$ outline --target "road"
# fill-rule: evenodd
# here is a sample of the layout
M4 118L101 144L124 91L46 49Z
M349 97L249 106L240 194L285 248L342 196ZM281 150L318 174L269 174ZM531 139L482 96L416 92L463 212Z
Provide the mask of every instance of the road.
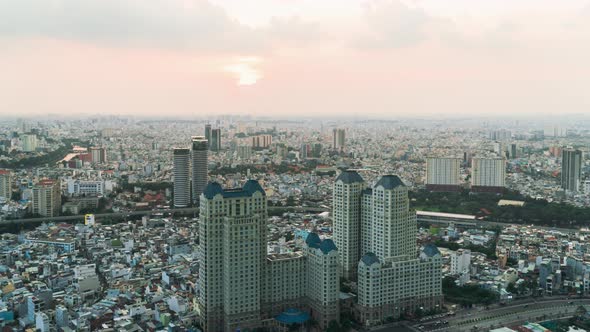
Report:
M95 214L95 219L98 220L107 218L118 219L122 219L126 217L149 215L157 213L189 214L197 213L199 209L198 207L192 207L190 208L180 208L156 210L135 211ZM84 215L76 215L74 216L68 216L48 217L36 218L18 219L4 220L0 221L0 224L22 224L31 223L54 222L83 221ZM268 212L302 212L319 213L328 211L330 210L325 208L305 207L277 207L273 206L268 208Z
M587 309L590 308L590 299L558 299L512 305L484 310L471 310L460 313L456 316L441 318L426 322L415 323L412 327L420 331L454 332L467 331L486 331L493 328L514 325L528 321L542 321L559 318L564 318L571 317L580 305L584 305ZM443 322L448 320L448 325L436 324L437 320ZM420 330L419 326L425 326Z

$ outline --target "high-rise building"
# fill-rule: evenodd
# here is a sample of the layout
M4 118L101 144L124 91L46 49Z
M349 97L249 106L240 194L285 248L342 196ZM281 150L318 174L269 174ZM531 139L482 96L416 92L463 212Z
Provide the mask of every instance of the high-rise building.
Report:
M460 191L460 168L461 160L458 158L426 158L426 189L433 191Z
M197 206L199 198L207 183L208 171L208 142L204 136L193 136L192 139L192 196L193 204Z
M210 124L206 124L205 127L205 139L207 139L209 146L210 149L211 139L211 134L212 128Z
M51 180L40 180L32 189L31 213L46 217L53 217L58 216L61 210L61 190L59 181Z
M510 146L510 152L509 154L511 159L516 159L518 156L517 149L517 145L516 143L512 143Z
M425 246L418 255L416 240L417 228L415 211L411 210L409 206L408 189L398 176L386 175L377 181L373 188L363 191L362 204L361 257L358 267L358 310L362 324L371 325L379 324L385 320L398 317L402 314L411 314L419 308L426 310L435 309L442 304L442 261L440 253L434 245L430 244Z
M576 192L580 191L580 186L582 163L582 151L576 149L570 148L564 148L562 151L562 160L561 181L561 185L563 189L567 191Z
M474 192L503 192L505 187L506 167L506 160L502 157L498 157L496 158L473 158L472 162L471 185L471 190Z
M241 159L250 159L252 155L252 147L247 145L239 145L241 146L237 146L237 157Z
M25 134L21 135L22 146L22 150L25 152L32 152L36 151L37 147L37 136L34 134Z
M355 171L351 171L345 170L335 180L333 188L333 218L334 238L336 245L339 249L339 260L340 272L343 277L347 279L355 280L356 276L357 268L360 257L361 211L361 197L365 184L363 178Z
M333 131L333 149L336 150L343 150L343 149L345 145L345 129L339 128L335 128Z
M268 148L272 143L272 135L266 134L262 135L251 136L252 142L252 147L255 148Z
M91 159L93 163L106 163L107 159L106 154L106 149L103 147L91 147L90 149Z
M210 150L213 151L217 152L221 150L221 130L222 129L218 128L216 129L212 129L211 132L211 139L209 142Z
M0 198L5 198L6 200L10 200L12 195L12 175L11 171L7 170L4 170L0 169Z
M338 297L339 293L338 252L332 240L322 240L315 232L308 235L302 251L267 255L267 205L266 194L257 181L250 180L240 189L225 189L216 183L209 183L201 196L200 203L199 236L198 257L200 262L197 295L201 324L205 332L225 332L262 327L275 328L290 323L293 317L305 320L311 317L325 330L330 321L339 319Z
M190 149L186 148L173 148L173 160L174 182L173 186L174 190L174 206L179 208L186 207L190 204Z

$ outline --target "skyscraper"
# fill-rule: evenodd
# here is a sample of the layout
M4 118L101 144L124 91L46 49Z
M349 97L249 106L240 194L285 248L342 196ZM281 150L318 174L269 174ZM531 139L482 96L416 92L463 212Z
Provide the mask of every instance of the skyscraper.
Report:
M31 209L33 214L38 214L45 217L54 217L59 215L61 208L61 190L59 181L51 180L40 180L32 189L32 196Z
M343 150L343 149L345 145L345 129L337 128L336 127L333 131L333 149L336 150Z
M562 159L561 182L562 189L573 192L578 192L580 189L580 181L582 165L582 151L576 149L570 148L564 148L562 151Z
M4 170L0 169L0 198L6 198L4 199L9 200L11 199L12 191L12 174L10 170Z
M204 136L193 136L192 139L192 196L193 204L197 205L200 196L207 183L208 169L208 142Z
M426 189L433 191L460 191L460 166L461 160L458 158L427 158L426 163Z
M189 172L190 164L190 149L186 148L173 148L174 184L173 183L174 192L174 207L180 208L189 206L190 201L190 170Z
M347 279L356 280L357 267L360 257L361 210L361 195L365 185L363 178L355 171L351 171L345 170L335 180L333 188L333 216L334 238L336 245L339 249L339 263L341 276Z
M93 163L105 163L107 160L106 153L106 149L103 147L92 147L90 148L91 158Z
M362 228L361 232L362 254L358 267L358 310L362 323L369 325L379 324L386 319L399 317L402 313L409 314L420 308L424 310L434 309L442 304L441 259L440 251L433 245L426 245L419 254L416 245L417 224L415 211L411 210L409 206L408 189L398 176L387 175L379 179L372 189L363 191L362 204Z
M473 158L472 163L471 186L471 190L475 192L501 192L505 189L506 166L506 160L502 156L497 158Z
M312 318L325 330L330 321L339 319L339 297L338 252L333 240L323 239L313 232L308 235L301 251L267 255L266 235L267 231L267 205L266 194L257 181L248 180L242 188L225 189L216 183L209 183L200 198L199 243L197 251L199 260L198 301L201 324L205 332L227 332L261 327L278 328L289 322L295 316L304 320Z
M218 128L216 129L212 129L211 134L211 139L209 142L210 150L213 151L217 152L221 150L221 130L222 129Z
M205 139L207 139L209 146L210 149L211 139L211 130L212 132L211 126L210 124L206 124L205 127Z

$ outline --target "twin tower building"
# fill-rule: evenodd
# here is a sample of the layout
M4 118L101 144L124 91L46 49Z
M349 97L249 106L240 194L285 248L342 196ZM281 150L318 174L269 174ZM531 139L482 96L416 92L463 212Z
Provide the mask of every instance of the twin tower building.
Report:
M173 187L174 201L174 207L179 208L187 207L192 204L197 206L199 198L204 189L207 184L208 170L207 172L208 154L208 140L203 136L191 136L191 148L173 148L173 155L174 179Z
M340 316L340 279L355 281L357 300L352 310L354 316L364 325L378 325L404 314L410 314L419 309L424 310L435 309L442 304L441 255L435 246L427 245L418 251L416 240L417 229L415 212L409 209L408 189L397 176L385 175L371 188L367 188L363 179L356 171L343 171L335 180L333 192L333 239L322 239L314 231L307 236L300 251L267 254L267 201L265 192L257 181L251 180L239 189L225 189L216 183L208 183L200 196L199 241L198 251L199 267L197 293L200 322L206 332L243 331L263 327L279 331L287 330L295 324L314 325L323 330L333 321L338 321Z

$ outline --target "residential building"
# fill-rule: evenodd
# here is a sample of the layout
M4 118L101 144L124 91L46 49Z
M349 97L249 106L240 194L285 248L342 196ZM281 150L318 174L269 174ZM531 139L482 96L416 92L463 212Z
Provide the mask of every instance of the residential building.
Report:
M32 192L31 213L46 217L53 217L58 216L61 210L61 190L59 181L51 180L41 180L32 188Z
M426 189L433 191L460 191L460 169L461 159L457 158L435 158L431 157L426 159Z
M576 149L570 148L564 148L562 151L561 180L561 186L564 190L574 192L580 192L580 186L582 163L582 151Z
M187 148L175 148L173 151L174 175L174 182L173 186L174 190L174 206L180 208L189 206L190 200L190 177L189 173L190 163L190 150Z
M473 158L472 162L471 183L471 190L475 192L501 192L505 189L506 167L506 160L502 157L497 157L495 158Z
M7 200L10 200L12 195L12 182L13 184L12 176L12 172L9 170L4 170L0 169L0 198L3 198Z
M340 272L343 278L352 280L356 279L357 266L360 258L361 232L361 197L365 184L363 178L355 171L346 170L340 173L334 182L333 191L333 218L334 240L339 250L339 259Z
M193 136L192 139L192 195L193 205L197 206L199 198L207 183L208 171L208 140L203 136Z
M336 150L343 150L345 145L345 136L346 134L345 129L340 128L337 128L333 129L333 149Z
M461 273L468 272L470 267L471 261L471 251L467 249L460 249L455 252L451 253L450 257L451 261L450 268L450 272L453 274L460 275Z

